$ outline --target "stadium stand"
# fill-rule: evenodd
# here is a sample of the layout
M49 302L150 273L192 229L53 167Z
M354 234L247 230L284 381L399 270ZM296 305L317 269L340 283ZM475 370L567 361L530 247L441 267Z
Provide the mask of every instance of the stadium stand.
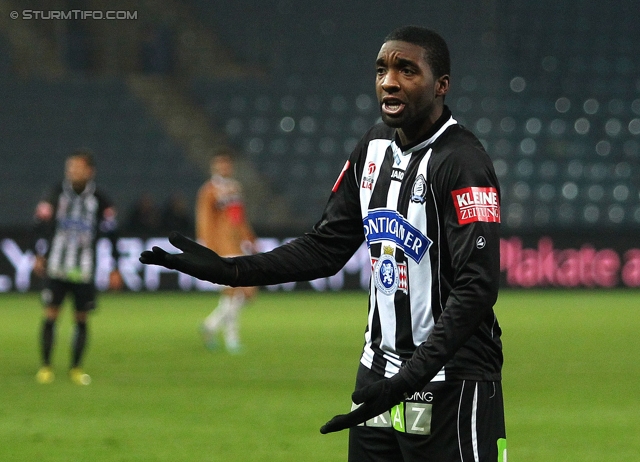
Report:
M252 161L271 183L274 191L297 198L293 203L293 211L308 223L317 220L331 188L346 158L363 133L378 117L370 92L345 89L339 92L334 89L319 87L312 91L291 91L258 84L251 82L221 85L217 82L201 80L193 83L194 99L205 108L212 120L223 127L230 141L243 151L248 159Z
M460 19L467 36L452 41L452 49L468 59L474 56L473 41L496 45L493 53L475 54L476 63L454 70L454 89L449 101L459 119L481 138L494 161L502 182L504 225L511 230L558 229L637 226L640 221L640 172L638 168L640 121L640 81L636 77L639 65L635 44L640 37L627 2L613 9L604 5L549 1L537 2L496 2L496 27L482 27L468 10L466 17L454 6L449 17L428 20L444 31L453 26L452 18ZM353 101L373 96L365 70L368 66L365 49L373 54L379 42L378 28L366 27L351 35L353 24L375 24L377 7L348 9L333 2L314 5L295 15L296 21L291 24L291 2L270 2L270 21L260 21L249 3L238 9L217 9L209 2L193 1L206 19L244 59L261 61L272 69L276 83L218 92L216 85L197 82L193 87L215 122L223 125L230 137L275 180L297 197L318 203L323 195L314 193L308 181L296 182L297 178L313 178L312 184L322 187L330 181L313 172L327 172L326 164L338 170L341 163L322 150L323 145L338 158L346 154L336 147L352 146L354 133L347 128L365 126L375 120L375 110L363 111ZM347 101L341 114L301 111L305 96L330 106L332 95ZM335 81L335 74L349 75L349 86ZM233 41L233 31L240 23L242 40ZM333 55L326 50L340 49L340 43L347 52ZM314 129L313 134L303 132L305 124ZM403 21L401 10L394 20ZM331 134L333 123L340 129ZM286 29L287 40L279 39ZM283 185L282 174L289 180Z
M330 190L349 153L369 126L379 119L374 90L374 59L384 35L395 27L407 23L420 22L411 10L397 10L386 19L383 28L379 24L379 13L389 7L389 2L375 1L366 3L331 0L324 2L308 2L301 8L293 2L282 0L269 0L259 5L247 0L240 0L231 7L224 7L202 0L192 0L192 5L203 22L218 32L223 42L243 61L267 68L270 76L266 79L230 82L201 77L193 80L191 90L195 101L204 107L213 123L223 128L232 144L254 162L270 181L273 189L292 198L293 210L307 227L312 225L319 217ZM473 8L466 8L461 4L453 4L450 11L429 11L421 8L418 16L439 29L446 30L456 22L456 15L468 25L466 37L448 37L453 51L458 52L465 48L482 56L486 54L476 40L486 26L472 21ZM466 74L486 65L460 60L456 62L456 71ZM268 11L269 21L262 20Z
M40 80L5 80L0 88L0 99L3 103L0 119L4 134L0 150L3 196L10 199L2 201L0 214L5 225L29 223L36 203L47 189L62 178L64 160L71 151L79 147L90 147L96 154L99 181L118 205L125 209L143 192L148 191L160 200L167 198L175 188L194 194L204 175L184 159L183 154L155 121L147 115L145 108L132 98L123 82L118 79L69 79L59 82L51 82Z
M636 46L640 33L634 23L630 2L623 2L611 8L599 3L565 2L560 3L547 0L535 3L505 2L500 41L505 47L504 64L509 73L502 106L493 118L488 114L475 122L476 133L486 131L486 140L501 177L503 189L503 215L507 226L514 229L540 228L630 228L640 224L640 198L637 186L640 182L640 172L638 168L640 123L640 81L637 77L640 65Z
M404 2L380 23L381 13L397 4L388 0L303 2L279 0L219 2L192 0L185 2L199 20L240 63L267 71L260 77L224 78L196 73L182 76L192 102L206 113L212 125L265 176L274 192L290 197L296 226L313 224L351 147L377 117L373 89L373 59L385 32L400 24L417 23L441 30L450 43L453 59L453 88L447 100L459 121L478 134L492 158L502 185L503 223L506 231L631 229L640 225L640 53L640 30L635 26L634 2L604 3L493 0L472 5L463 1L449 2L446 9L427 8L421 0ZM0 115L5 141L1 147L3 191L10 191L11 203L2 202L0 224L25 222L30 212L16 201L32 204L37 191L9 171L30 164L29 179L39 184L60 176L60 158L77 143L90 145L113 161L99 166L101 178L128 204L144 189L165 197L173 180L191 191L202 178L162 127L127 90L120 75L48 82L18 79L10 74L10 46L0 40L0 66L5 84L0 90L5 105ZM142 170L153 173L155 187L139 175ZM46 154L52 162L38 162ZM56 172L45 170L50 163ZM175 34L181 44L185 37Z
M10 45L4 37L0 36L0 78L4 79L4 78L10 74L11 70L11 60Z

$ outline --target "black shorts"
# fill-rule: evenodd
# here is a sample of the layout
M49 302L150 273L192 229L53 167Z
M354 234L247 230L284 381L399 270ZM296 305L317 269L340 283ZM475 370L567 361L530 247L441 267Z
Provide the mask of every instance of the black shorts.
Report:
M76 311L85 312L95 309L96 303L96 289L93 283L78 283L65 281L57 279L48 279L42 292L42 301L45 306L60 306L63 302L68 292L72 292L74 299L74 306Z
M506 443L502 389L500 382L461 381L432 382L422 390L388 412L361 425L350 429L349 440L349 462L499 462L506 461ZM357 375L356 388L360 388L382 378L361 364Z

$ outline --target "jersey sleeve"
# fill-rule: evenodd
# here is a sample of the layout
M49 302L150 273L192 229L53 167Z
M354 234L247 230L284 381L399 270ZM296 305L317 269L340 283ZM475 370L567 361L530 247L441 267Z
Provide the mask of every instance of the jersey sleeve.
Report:
M452 282L448 296L444 302L444 307L429 338L419 346L412 357L401 370L402 376L419 389L431 380L474 334L478 333L483 323L492 323L494 316L492 308L497 298L499 283L499 236L500 208L499 185L490 159L478 144L466 144L450 153L436 168L433 177L436 200L442 211L441 225L444 229L447 244L442 251L449 253L441 256L444 271L449 272Z
M358 179L359 172L358 160L366 145L362 140L346 162L334 185L320 220L316 224L311 231L300 237L269 252L234 259L238 269L238 285L248 286L267 285L287 282L311 280L335 274L342 268L363 242L364 236L359 200Z
M38 255L47 256L50 248L50 244L55 231L55 219L58 196L61 192L61 187L57 186L51 189L50 193L41 199L36 206L34 213L33 220L34 240L35 238L34 246Z

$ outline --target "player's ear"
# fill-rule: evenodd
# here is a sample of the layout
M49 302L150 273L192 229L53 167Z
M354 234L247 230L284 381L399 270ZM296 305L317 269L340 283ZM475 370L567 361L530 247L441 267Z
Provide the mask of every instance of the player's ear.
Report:
M448 93L449 89L449 81L450 79L448 74L446 74L441 76L436 80L435 85L435 92L436 96L440 96L443 97Z

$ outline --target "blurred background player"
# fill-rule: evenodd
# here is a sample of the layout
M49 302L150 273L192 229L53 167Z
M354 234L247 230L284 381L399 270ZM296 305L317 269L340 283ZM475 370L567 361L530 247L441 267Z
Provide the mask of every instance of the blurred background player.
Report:
M111 238L114 260L117 261L116 235L116 212L111 202L97 189L94 181L95 169L93 154L87 150L77 150L67 158L65 166L65 180L55 187L48 198L38 203L35 214L38 254L34 268L36 275L45 278L45 286L42 292L42 300L45 308L41 334L42 366L35 377L38 382L44 384L51 383L55 377L51 364L51 355L54 343L55 325L62 304L67 293L73 293L75 312L75 325L69 374L71 380L78 385L88 385L92 379L80 368L87 340L87 327L88 313L96 307L96 289L94 284L96 263L95 245L98 237L105 236ZM119 290L122 286L122 279L117 269L110 273L110 288Z
M210 163L211 177L198 191L196 209L196 237L199 242L223 256L235 256L253 253L255 241L255 235L245 216L245 210L241 184L233 178L234 166L231 156L226 152L213 157ZM217 333L224 329L224 339L227 350L232 353L240 352L239 327L238 320L240 308L256 293L256 287L240 287L236 288L226 287L222 292L217 306L204 321L201 329L205 344L210 350L217 347Z

